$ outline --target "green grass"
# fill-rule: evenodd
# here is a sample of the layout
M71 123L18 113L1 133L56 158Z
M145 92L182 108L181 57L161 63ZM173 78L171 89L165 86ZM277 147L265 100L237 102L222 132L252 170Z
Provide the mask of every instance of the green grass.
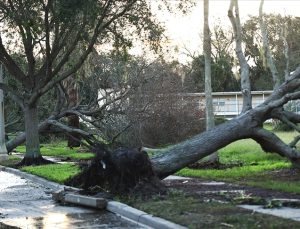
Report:
M94 154L92 153L86 153L88 152L83 153L79 152L75 149L71 149L67 147L65 142L58 144L46 144L41 147L41 152L43 156L62 157L67 158L65 157L69 157L73 159L89 159L94 157ZM18 146L16 149L17 151L21 153L25 153L26 151L25 146Z
M289 168L291 163L287 162L277 162L275 163L266 164L260 165L252 165L254 166L249 165L222 170L212 169L199 170L197 169L191 169L185 168L178 172L177 174L183 176L195 177L199 177L207 179L219 180L236 181L243 180L255 176L253 175L258 175L265 171L285 168Z
M270 189L282 191L292 193L300 193L300 181L287 182L283 181L276 180L276 177L275 179L271 177L267 177L258 179L254 180L250 180L244 183L251 186L252 186Z
M34 166L30 166L22 167L21 170L44 178L61 184L71 177L79 173L81 171L80 170L79 166L72 164L47 164L49 165Z
M300 193L300 182L290 181L284 181L270 175L266 175L265 172L272 170L277 170L291 167L291 163L286 159L276 154L265 153L257 143L250 139L237 141L225 147L219 151L220 162L224 164L229 164L242 163L244 166L230 168L222 170L212 169L193 169L185 168L178 172L177 174L182 176L197 177L205 179L221 180L240 183L253 186L291 192ZM296 134L295 132L276 132L276 135L286 142L290 142Z

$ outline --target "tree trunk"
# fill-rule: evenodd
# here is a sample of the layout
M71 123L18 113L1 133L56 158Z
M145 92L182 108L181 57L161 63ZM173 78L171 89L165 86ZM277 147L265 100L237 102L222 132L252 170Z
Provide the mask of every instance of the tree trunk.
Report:
M24 110L25 117L26 147L26 151L25 155L23 159L18 165L18 166L31 165L36 165L49 163L47 160L43 159L43 158L40 151L39 130L38 112L37 105L35 102L34 104L30 105L25 105Z
M75 81L72 77L66 78L63 82L67 94L68 106L70 108L74 107L77 105L78 101L78 87ZM76 134L71 134L69 135L68 136L68 147L72 148L75 147L79 147L80 145L80 135ZM77 130L80 126L79 118L77 115L73 114L67 116L68 120L68 124L70 127L77 128Z
M38 115L37 104L33 104L35 105L25 107L25 122L26 142L26 151L25 158L31 159L40 158L40 156L41 158L39 137L38 128L39 121L38 120Z
M158 156L151 159L154 171L161 178L165 177L174 173L190 164L191 164L205 157L227 145L237 140L249 137L249 127L251 118L247 115L248 116L241 116L237 118L227 122L212 129L195 136L194 137L183 142L166 149L164 153L163 153Z
M3 90L0 90L0 161L3 161L8 159L7 153L7 149L5 143L5 129L4 112L4 97ZM0 66L0 83L3 83L3 68L1 63Z
M204 38L203 47L205 62L205 112L206 126L206 130L208 130L212 129L215 125L214 121L213 104L212 94L211 75L211 38L210 33L208 15L209 17L209 2L208 0L204 0ZM218 154L216 151L215 153L211 154L207 160L208 163L215 163L219 161Z
M269 45L268 36L267 27L264 21L263 16L263 8L264 0L261 0L259 11L259 22L262 35L263 45L263 49L266 60L267 60L267 64L272 74L273 82L273 89L275 89L279 87L280 85L280 81L278 72L272 56L272 54Z
M73 133L68 136L68 147L71 148L76 147L80 147L81 144L80 143L81 135L79 134ZM68 117L67 115L68 121L68 126L78 129L79 129L80 125L79 118L77 115L69 115Z
M295 100L300 98L300 94L299 90L300 86L300 67L298 67L289 80L272 93L272 94L265 102L241 115L225 123L183 142L159 151L159 155L151 159L154 171L160 178L162 178L174 173L190 164L191 164L211 154L217 150L239 139L252 138L261 145L262 149L268 152L277 153L290 159L297 167L300 163L300 152L285 143L272 133L264 129L263 128L263 124L267 119L274 118L285 120L294 123L300 123L300 115L285 111L282 108L284 104L291 100Z
M236 0L231 0L230 8L229 8L228 12L228 16L231 22L233 28L236 47L235 51L240 65L241 85L241 89L243 96L243 104L242 113L244 113L252 108L251 86L250 82L249 73L249 66L243 52L242 45L242 34L240 21L239 12L238 1ZM233 9L235 9L235 16L233 13Z
M22 132L24 133L21 133L16 137L8 142L7 142L6 146L9 153L10 152L18 146L22 144L26 141L26 132ZM42 122L39 124L38 129L39 133L43 132L49 128L50 124L48 122L49 119L51 120L52 118L51 116L50 118Z

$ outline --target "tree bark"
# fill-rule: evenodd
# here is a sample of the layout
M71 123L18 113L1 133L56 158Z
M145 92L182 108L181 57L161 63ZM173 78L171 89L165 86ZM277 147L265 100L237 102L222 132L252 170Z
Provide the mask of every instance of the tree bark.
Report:
M161 178L165 177L174 173L190 164L191 164L207 156L221 148L237 140L250 137L249 136L251 122L251 118L248 114L247 116L240 116L214 128L197 135L190 139L166 149L163 153L158 156L151 159L154 171Z
M25 106L24 115L25 113L25 122L26 142L26 153L24 159L28 159L32 160L36 159L41 158L40 145L38 127L39 122L38 117L38 115L37 104L33 104L30 106Z
M63 82L67 95L67 100L68 106L69 108L74 107L77 105L78 101L78 88L74 79L75 78L69 78L65 79ZM68 147L72 148L75 147L79 147L80 145L80 135L75 133L71 133L67 138L68 138ZM71 127L76 128L78 129L80 125L79 117L75 114L71 114L67 116L68 120L68 125Z
M5 143L5 129L4 112L4 97L3 90L0 89L0 161L7 160L8 158L7 153L7 149ZM3 67L1 63L0 66L0 83L3 83Z

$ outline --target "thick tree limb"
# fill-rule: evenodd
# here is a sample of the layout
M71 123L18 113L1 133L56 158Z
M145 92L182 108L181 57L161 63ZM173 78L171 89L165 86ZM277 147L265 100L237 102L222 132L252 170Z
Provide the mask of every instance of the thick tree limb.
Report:
M278 137L274 134L262 128L260 128L254 132L254 134L252 138L260 144L263 150L267 152L276 153L284 157L290 158L289 159L293 162L299 162L300 156L300 152L298 151L286 144Z
M164 149L164 153L161 154L152 158L151 159L154 170L159 177L164 177L174 173L190 164L195 162L207 156L221 148L235 141L240 139L247 138L251 135L250 127L251 123L252 115L243 115L229 121L212 129L195 136L192 138L168 148Z
M83 136L89 137L93 135L83 130L77 128L73 128L63 124L55 120L47 120L47 123L51 125L53 125L65 131L65 132L72 133L77 133Z
M12 99L23 109L24 109L24 102L21 96L22 95L20 95L6 84L4 83L0 83L0 89L1 89L5 92L9 94Z

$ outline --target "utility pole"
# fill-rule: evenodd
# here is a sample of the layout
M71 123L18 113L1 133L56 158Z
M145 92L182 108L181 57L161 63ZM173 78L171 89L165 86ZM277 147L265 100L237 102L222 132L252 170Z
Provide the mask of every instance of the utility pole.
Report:
M3 90L0 89L0 162L8 159L8 154L5 142L5 132L4 115L4 97ZM3 83L3 67L1 63L0 66L0 83Z

